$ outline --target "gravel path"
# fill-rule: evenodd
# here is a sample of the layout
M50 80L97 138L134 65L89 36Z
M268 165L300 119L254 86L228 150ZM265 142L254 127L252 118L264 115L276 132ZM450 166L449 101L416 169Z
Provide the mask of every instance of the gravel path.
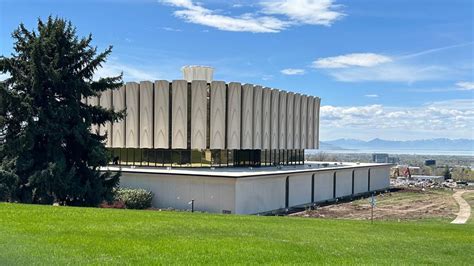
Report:
M456 219L451 222L453 224L465 224L469 218L471 214L471 208L470 206L464 198L462 198L462 194L466 191L458 191L453 194L453 198L456 200L459 205L459 212L457 215Z

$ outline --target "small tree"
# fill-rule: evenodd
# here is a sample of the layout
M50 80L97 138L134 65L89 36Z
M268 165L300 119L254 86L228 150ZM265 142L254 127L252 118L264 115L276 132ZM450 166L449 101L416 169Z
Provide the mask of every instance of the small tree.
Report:
M103 125L107 122L114 122L124 117L124 111L116 112L96 106L90 106L80 101L84 97L97 96L105 90L119 88L122 84L121 76L102 78L97 81L92 80L94 72L105 62L106 58L111 52L111 46L97 55L97 48L90 46L92 37L78 38L74 27L68 22L62 19L49 17L47 21L38 20L37 31L28 31L22 23L13 33L15 51L10 58L0 57L0 73L8 73L10 77L3 82L0 92L2 103L0 110L0 128L3 138L0 148L0 188L10 193L8 197L24 202L44 203L61 202L73 205L84 205L93 206L112 196L112 189L118 184L119 174L113 175L109 172L100 172L99 167L109 164L110 155L103 143L107 136L91 131L91 124Z
M449 168L446 164L443 174L445 180L453 178L452 177L452 176Z

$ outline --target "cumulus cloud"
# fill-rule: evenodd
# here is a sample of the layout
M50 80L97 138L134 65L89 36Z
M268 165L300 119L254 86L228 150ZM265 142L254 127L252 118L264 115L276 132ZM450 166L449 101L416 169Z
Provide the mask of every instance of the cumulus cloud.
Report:
M431 136L444 137L461 137L472 138L472 132L474 129L474 104L472 100L458 99L460 100L452 100L428 103L424 105L416 107L391 107L380 105L352 106L335 106L327 105L321 107L321 129L324 129L325 134L339 134L344 131L347 139L355 136L347 135L347 132L363 132L368 135L375 133L373 136L365 136L370 138L377 137L383 138L388 136L398 139L402 139L405 134L419 134L413 138L426 138L428 132Z
M337 56L332 57L320 58L314 61L312 65L315 68L330 68L328 69L337 68L360 67L371 67L393 61L390 57L383 55L372 53L354 53L350 54Z
M376 98L380 96L376 94L368 94L364 96L370 98Z
M305 70L304 69L300 69L286 68L288 69L284 69L280 71L282 74L287 75L301 75L305 74Z
M215 28L225 31L231 31L261 33L272 33L279 32L286 29L291 26L304 24L323 25L329 25L334 21L343 16L343 14L334 10L339 7L330 0L313 1L307 0L282 0L270 2L261 2L263 9L259 12L242 14L238 16L233 16L222 14L217 11L206 8L201 5L190 0L163 0L160 2L179 8L174 13L175 16L184 20L190 23L198 24ZM285 7L285 10L278 9Z
M474 90L474 82L470 82L462 81L464 82L460 82L456 83L456 85L458 88L458 90Z
M273 1L267 1L260 3L263 7L263 12L267 14L282 15L288 17L291 21L303 24L318 25L323 25L328 26L337 20L343 17L343 13L339 11L341 5L336 5L333 0L321 0L317 1L313 0L275 0Z
M93 79L97 80L102 77L106 77L117 76L123 73L123 81L143 81L147 80L152 81L158 79L161 75L156 72L134 67L127 64L121 63L115 60L110 60L95 72Z
M455 74L453 69L440 66L432 65L425 66L421 65L412 65L406 64L394 63L390 64L367 68L363 68L359 67L355 68L340 69L329 72L329 75L339 81L348 82L361 82L368 81L391 82L402 82L411 83L419 81L450 79Z

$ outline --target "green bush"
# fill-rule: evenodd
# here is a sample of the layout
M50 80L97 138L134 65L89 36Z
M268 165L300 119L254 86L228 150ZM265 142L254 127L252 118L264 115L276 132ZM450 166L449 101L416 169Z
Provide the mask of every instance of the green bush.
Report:
M144 189L119 188L115 192L115 200L125 203L125 208L130 209L146 209L151 207L152 200L155 195L153 193Z

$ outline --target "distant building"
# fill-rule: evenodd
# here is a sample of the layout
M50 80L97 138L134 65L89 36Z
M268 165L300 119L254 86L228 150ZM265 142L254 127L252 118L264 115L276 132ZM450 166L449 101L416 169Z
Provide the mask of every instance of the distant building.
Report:
M438 183L444 182L445 180L444 176L436 176L418 175L412 175L411 178L417 181L429 181L433 182Z
M425 160L425 166L432 166L436 165L436 160L430 159L429 160Z
M388 163L389 159L389 155L385 153L374 153L376 154L372 154L372 161L376 163Z

